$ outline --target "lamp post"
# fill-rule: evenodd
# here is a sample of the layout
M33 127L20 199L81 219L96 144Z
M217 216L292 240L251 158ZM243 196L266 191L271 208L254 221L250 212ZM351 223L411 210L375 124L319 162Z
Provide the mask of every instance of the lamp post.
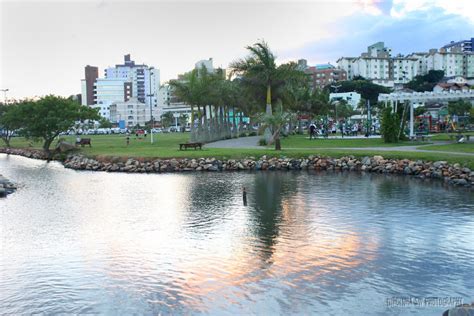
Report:
M0 89L0 91L3 91L4 93L4 104L7 104L7 91L9 91L9 89Z
M154 125L152 109L152 98L154 95L154 93L152 93L151 84L151 73L154 68L155 67L150 67L149 70L149 94L147 95L150 99L149 98L150 108L150 140L152 145L154 143L153 136L153 131Z

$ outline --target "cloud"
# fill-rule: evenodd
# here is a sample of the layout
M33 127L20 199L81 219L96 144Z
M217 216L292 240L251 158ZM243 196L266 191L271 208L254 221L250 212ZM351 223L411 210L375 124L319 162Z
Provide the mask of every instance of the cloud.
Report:
M326 40L320 40L293 50L281 51L280 56L287 59L307 58L310 64L315 63L335 62L340 56L348 57L359 56L361 52L366 51L366 47L376 42L381 41L385 42L386 46L391 47L393 53L407 54L413 52L426 51L431 48L439 48L452 40L459 40L472 37L474 29L473 21L469 18L452 13L447 13L446 9L438 6L428 8L423 6L420 1L416 0L409 5L403 6L400 0L394 0L393 7L386 3L384 7L379 7L380 11L385 12L383 17L369 14L354 15L346 19L341 23L333 25L338 35ZM393 14L394 9L403 14Z

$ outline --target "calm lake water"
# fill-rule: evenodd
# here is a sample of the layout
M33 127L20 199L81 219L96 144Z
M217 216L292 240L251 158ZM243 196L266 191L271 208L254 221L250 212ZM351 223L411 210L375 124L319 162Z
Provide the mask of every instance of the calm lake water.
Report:
M409 314L438 315L449 307L389 307L386 300L395 297L461 297L466 304L474 300L474 195L472 190L444 186L440 181L431 183L409 178L349 173L265 172L249 173L125 174L82 172L65 169L59 164L0 154L0 173L21 186L17 192L0 201L1 238L0 281L0 314L58 313L119 314L203 314L234 315L238 314L401 315ZM242 204L242 186L248 189L248 206Z

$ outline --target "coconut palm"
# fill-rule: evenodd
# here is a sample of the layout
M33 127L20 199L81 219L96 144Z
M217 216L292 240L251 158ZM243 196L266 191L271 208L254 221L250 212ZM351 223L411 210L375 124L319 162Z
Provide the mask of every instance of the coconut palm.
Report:
M235 74L242 76L243 80L251 85L256 85L266 90L266 115L272 115L272 100L276 99L272 94L272 89L275 89L283 84L288 80L296 76L300 76L301 74L297 67L297 63L289 63L278 66L276 64L276 57L271 51L268 45L265 41L262 41L250 46L245 47L250 51L250 55L243 59L236 60L229 65L232 70L231 74Z

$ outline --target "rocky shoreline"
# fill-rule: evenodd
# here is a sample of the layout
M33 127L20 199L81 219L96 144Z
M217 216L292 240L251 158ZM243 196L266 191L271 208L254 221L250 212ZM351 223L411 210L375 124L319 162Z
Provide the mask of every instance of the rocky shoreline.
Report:
M149 160L142 158L134 158L124 159L120 157L110 157L102 156L91 158L78 154L69 154L62 162L64 167L76 170L83 170L113 172L140 173L200 172L246 171L285 170L306 170L349 171L368 172L388 174L408 175L424 179L437 179L453 185L468 186L474 186L474 171L456 164L450 164L445 161L428 162L420 160L414 161L407 159L386 159L381 156L365 157L361 159L349 155L341 158L333 158L317 156L310 156L306 158L280 158L264 156L260 158L253 158L220 160L215 158L184 159L155 159ZM47 155L38 150L22 149L2 149L1 153L13 154L38 159L47 159Z

